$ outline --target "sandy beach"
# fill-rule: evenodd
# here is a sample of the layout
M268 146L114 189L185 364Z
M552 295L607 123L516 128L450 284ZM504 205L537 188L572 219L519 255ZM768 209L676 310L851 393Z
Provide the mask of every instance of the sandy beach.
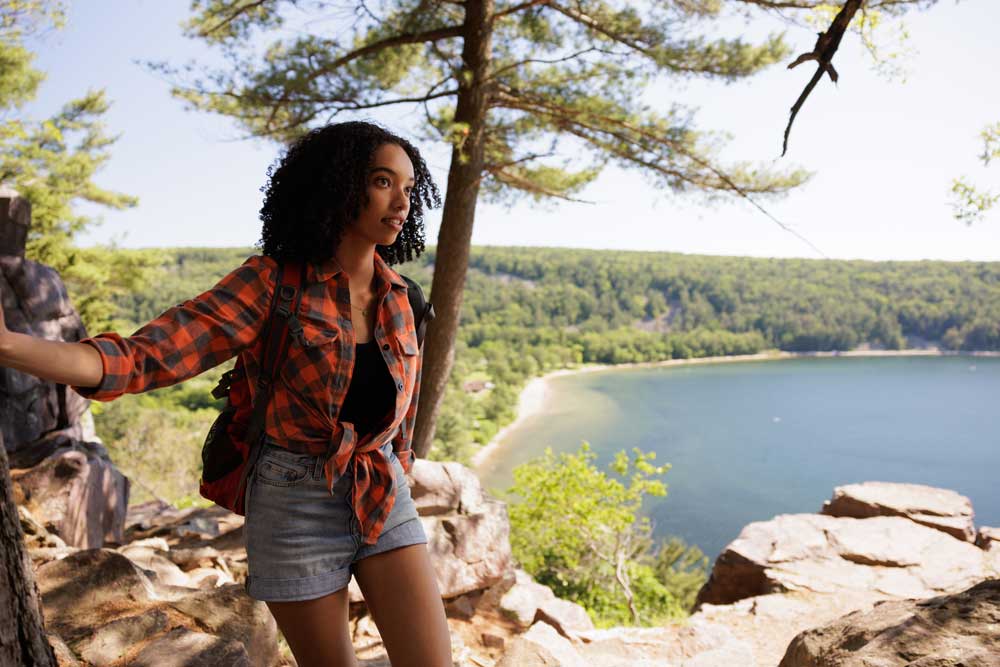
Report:
M770 351L754 354L667 360L663 361L621 364L587 364L574 368L560 369L532 379L527 382L519 397L515 420L500 430L495 437L472 457L471 462L474 470L480 469L500 448L506 435L529 418L543 412L551 393L547 383L551 378L580 373L611 371L633 368L645 368L701 364L775 360L783 359L823 357L890 357L913 356L982 356L995 357L1000 356L1000 352L952 352L931 347L918 349L888 350L861 349L848 351L814 352L796 352Z

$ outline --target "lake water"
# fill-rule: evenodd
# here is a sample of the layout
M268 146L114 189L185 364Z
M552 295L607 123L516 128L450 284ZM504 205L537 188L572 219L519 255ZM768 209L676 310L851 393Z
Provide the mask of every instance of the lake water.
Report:
M488 489L506 489L512 482L514 466L541 455L547 445L557 452L576 451L585 439L598 456L594 463L604 471L618 450L657 451L656 464L673 464L664 477L669 495L647 499L642 512L655 521L655 536L676 535L699 547L713 560L746 524L786 513L816 513L837 485L873 480L916 483L952 489L971 499L978 525L1000 526L1000 357L839 357L696 365L593 372L550 378L545 412L531 417L506 435L498 451L479 472Z

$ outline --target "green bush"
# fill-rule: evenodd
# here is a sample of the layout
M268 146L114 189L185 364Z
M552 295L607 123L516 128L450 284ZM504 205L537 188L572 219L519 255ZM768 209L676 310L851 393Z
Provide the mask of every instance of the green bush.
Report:
M515 483L505 494L510 500L511 546L518 563L539 582L552 588L557 596L582 604L598 627L622 625L657 625L669 619L685 616L692 600L691 591L705 581L705 573L679 572L673 566L701 553L684 550L688 557L659 561L650 550L652 543L649 519L638 515L644 496L666 496L666 485L657 479L669 469L669 465L654 466L655 451L647 454L634 447L631 461L624 451L619 452L609 468L621 478L629 478L628 486L597 469L591 462L596 456L585 441L578 452L556 455L547 447L543 456L514 468ZM668 544L678 545L677 537Z

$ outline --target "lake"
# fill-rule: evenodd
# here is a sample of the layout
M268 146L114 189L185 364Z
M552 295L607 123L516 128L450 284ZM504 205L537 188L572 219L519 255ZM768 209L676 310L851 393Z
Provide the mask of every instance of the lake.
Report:
M786 513L816 513L838 485L873 480L924 484L955 490L972 500L976 525L1000 526L1000 357L912 357L813 358L598 371L549 378L545 411L526 419L505 435L498 450L478 471L486 489L505 489L513 482L512 468L541 454L547 445L557 452L576 451L585 439L597 455L595 464L604 471L618 450L656 451L655 463L673 465L663 478L669 488L667 497L647 499L642 511L654 521L656 538L674 534L699 547L713 560L746 524Z

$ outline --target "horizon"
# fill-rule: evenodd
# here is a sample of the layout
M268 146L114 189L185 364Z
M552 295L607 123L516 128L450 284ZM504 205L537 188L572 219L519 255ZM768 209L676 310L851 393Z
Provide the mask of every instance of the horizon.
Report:
M790 256L775 257L742 255L712 254L682 251L621 248L597 248L566 246L535 246L488 244L478 244L472 243L471 249L498 248L509 250L534 250L538 249L568 251L648 254L680 255L693 257L774 260L802 260L822 262L852 262L878 264L894 263L899 264L932 263L965 264L1000 264L1000 260L954 260L929 258L925 259L883 259L847 258L800 257ZM217 246L173 245L171 246L154 246L122 247L118 248L127 251L139 251L156 250L171 251L194 250L233 250L242 249L254 251L255 254L261 254L260 249L253 246ZM425 252L436 251L436 244L425 244Z

